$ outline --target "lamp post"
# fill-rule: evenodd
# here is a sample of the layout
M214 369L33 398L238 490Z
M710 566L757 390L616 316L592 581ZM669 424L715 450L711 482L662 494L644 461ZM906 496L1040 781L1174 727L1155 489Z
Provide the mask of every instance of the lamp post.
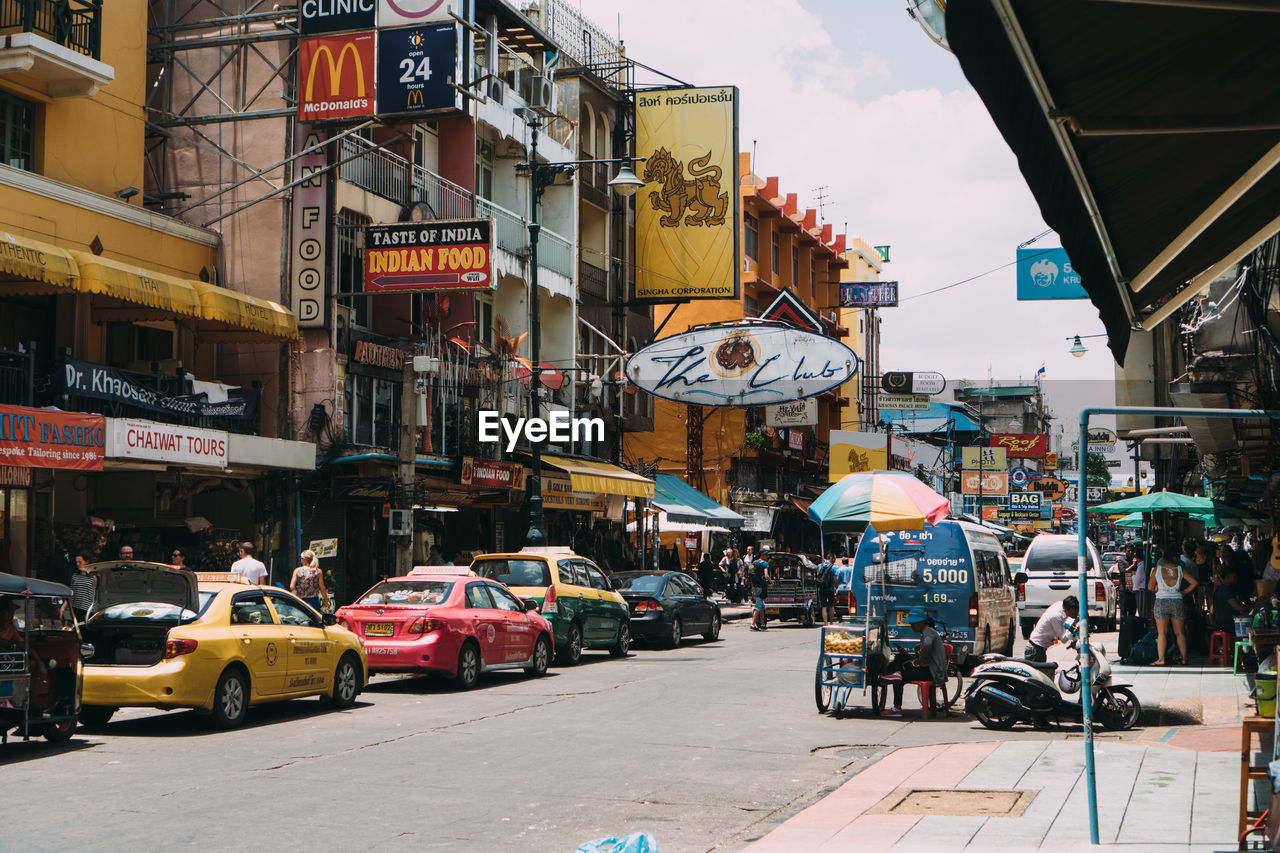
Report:
M529 258L530 314L529 328L531 363L530 398L530 417L537 417L540 411L541 373L540 348L540 318L538 284L538 243L541 227L539 219L540 202L543 192L561 174L571 175L578 166L599 163L621 163L618 173L608 184L623 198L633 196L644 183L635 174L631 166L634 158L580 160L554 163L538 163L537 154L540 119L530 111L525 120L531 132L530 156L528 162L517 164L516 168L530 173L530 217L528 225ZM546 536L541 487L541 449L537 442L530 442L531 470L528 487L529 530L526 535L525 545L539 546L546 544Z
M1064 339L1073 342L1068 352L1076 358L1082 358L1088 351L1087 347L1082 343L1082 339L1087 338L1107 337L1107 334L1095 334L1093 335L1078 335L1070 336Z

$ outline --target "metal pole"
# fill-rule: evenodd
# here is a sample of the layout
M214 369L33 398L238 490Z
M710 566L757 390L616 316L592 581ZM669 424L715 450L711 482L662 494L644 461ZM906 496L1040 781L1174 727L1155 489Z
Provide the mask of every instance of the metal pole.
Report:
M528 225L529 245L530 325L531 378L530 383L530 417L538 417L540 413L540 318L538 278L539 199L542 191L537 160L538 120L534 118L529 121L531 132L530 175L530 221ZM529 480L527 501L530 526L525 538L525 546L540 546L546 543L546 538L541 487L542 458L540 444L531 440L531 475Z

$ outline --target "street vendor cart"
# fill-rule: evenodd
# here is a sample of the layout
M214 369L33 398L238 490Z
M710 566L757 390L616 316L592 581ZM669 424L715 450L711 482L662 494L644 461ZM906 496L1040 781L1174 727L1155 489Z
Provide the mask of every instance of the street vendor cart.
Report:
M887 658L885 654L883 621L864 619L853 622L822 626L818 662L815 677L815 699L819 714L831 710L838 719L843 716L855 695L871 694L871 711L878 716L885 706L887 685L877 678Z

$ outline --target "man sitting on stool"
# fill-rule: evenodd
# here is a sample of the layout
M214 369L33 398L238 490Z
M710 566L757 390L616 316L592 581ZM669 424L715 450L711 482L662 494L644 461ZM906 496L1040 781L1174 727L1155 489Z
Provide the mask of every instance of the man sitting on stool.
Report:
M1046 609L1037 622L1029 637L1029 641L1024 653L1024 659L1035 662L1047 662L1047 648L1057 641L1068 644L1073 636L1073 631L1065 625L1067 618L1077 622L1079 618L1079 602L1077 596L1068 596L1060 602L1055 603Z
M901 706L905 681L931 681L936 685L944 685L946 677L946 655L940 635L927 624L928 617L923 607L914 607L907 613L907 621L911 629L922 636L914 657L904 652L898 653L886 668L886 673L880 677L881 681L891 683L894 694L892 707L882 711L882 717L902 717Z

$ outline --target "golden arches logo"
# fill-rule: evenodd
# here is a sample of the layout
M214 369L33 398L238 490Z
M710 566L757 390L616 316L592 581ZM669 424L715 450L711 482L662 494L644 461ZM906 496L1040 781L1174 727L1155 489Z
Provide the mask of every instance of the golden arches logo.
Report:
M310 68L308 72L305 96L306 101L313 100L316 71L322 56L326 59L329 75L329 96L334 97L338 96L342 72L349 50L356 70L357 97L366 97L366 89L359 51L354 43L348 42L342 46L335 61L332 50L328 44L322 44L312 55Z
M422 89L413 89L408 92L406 105L409 107L418 106L420 107L424 105L424 97Z

